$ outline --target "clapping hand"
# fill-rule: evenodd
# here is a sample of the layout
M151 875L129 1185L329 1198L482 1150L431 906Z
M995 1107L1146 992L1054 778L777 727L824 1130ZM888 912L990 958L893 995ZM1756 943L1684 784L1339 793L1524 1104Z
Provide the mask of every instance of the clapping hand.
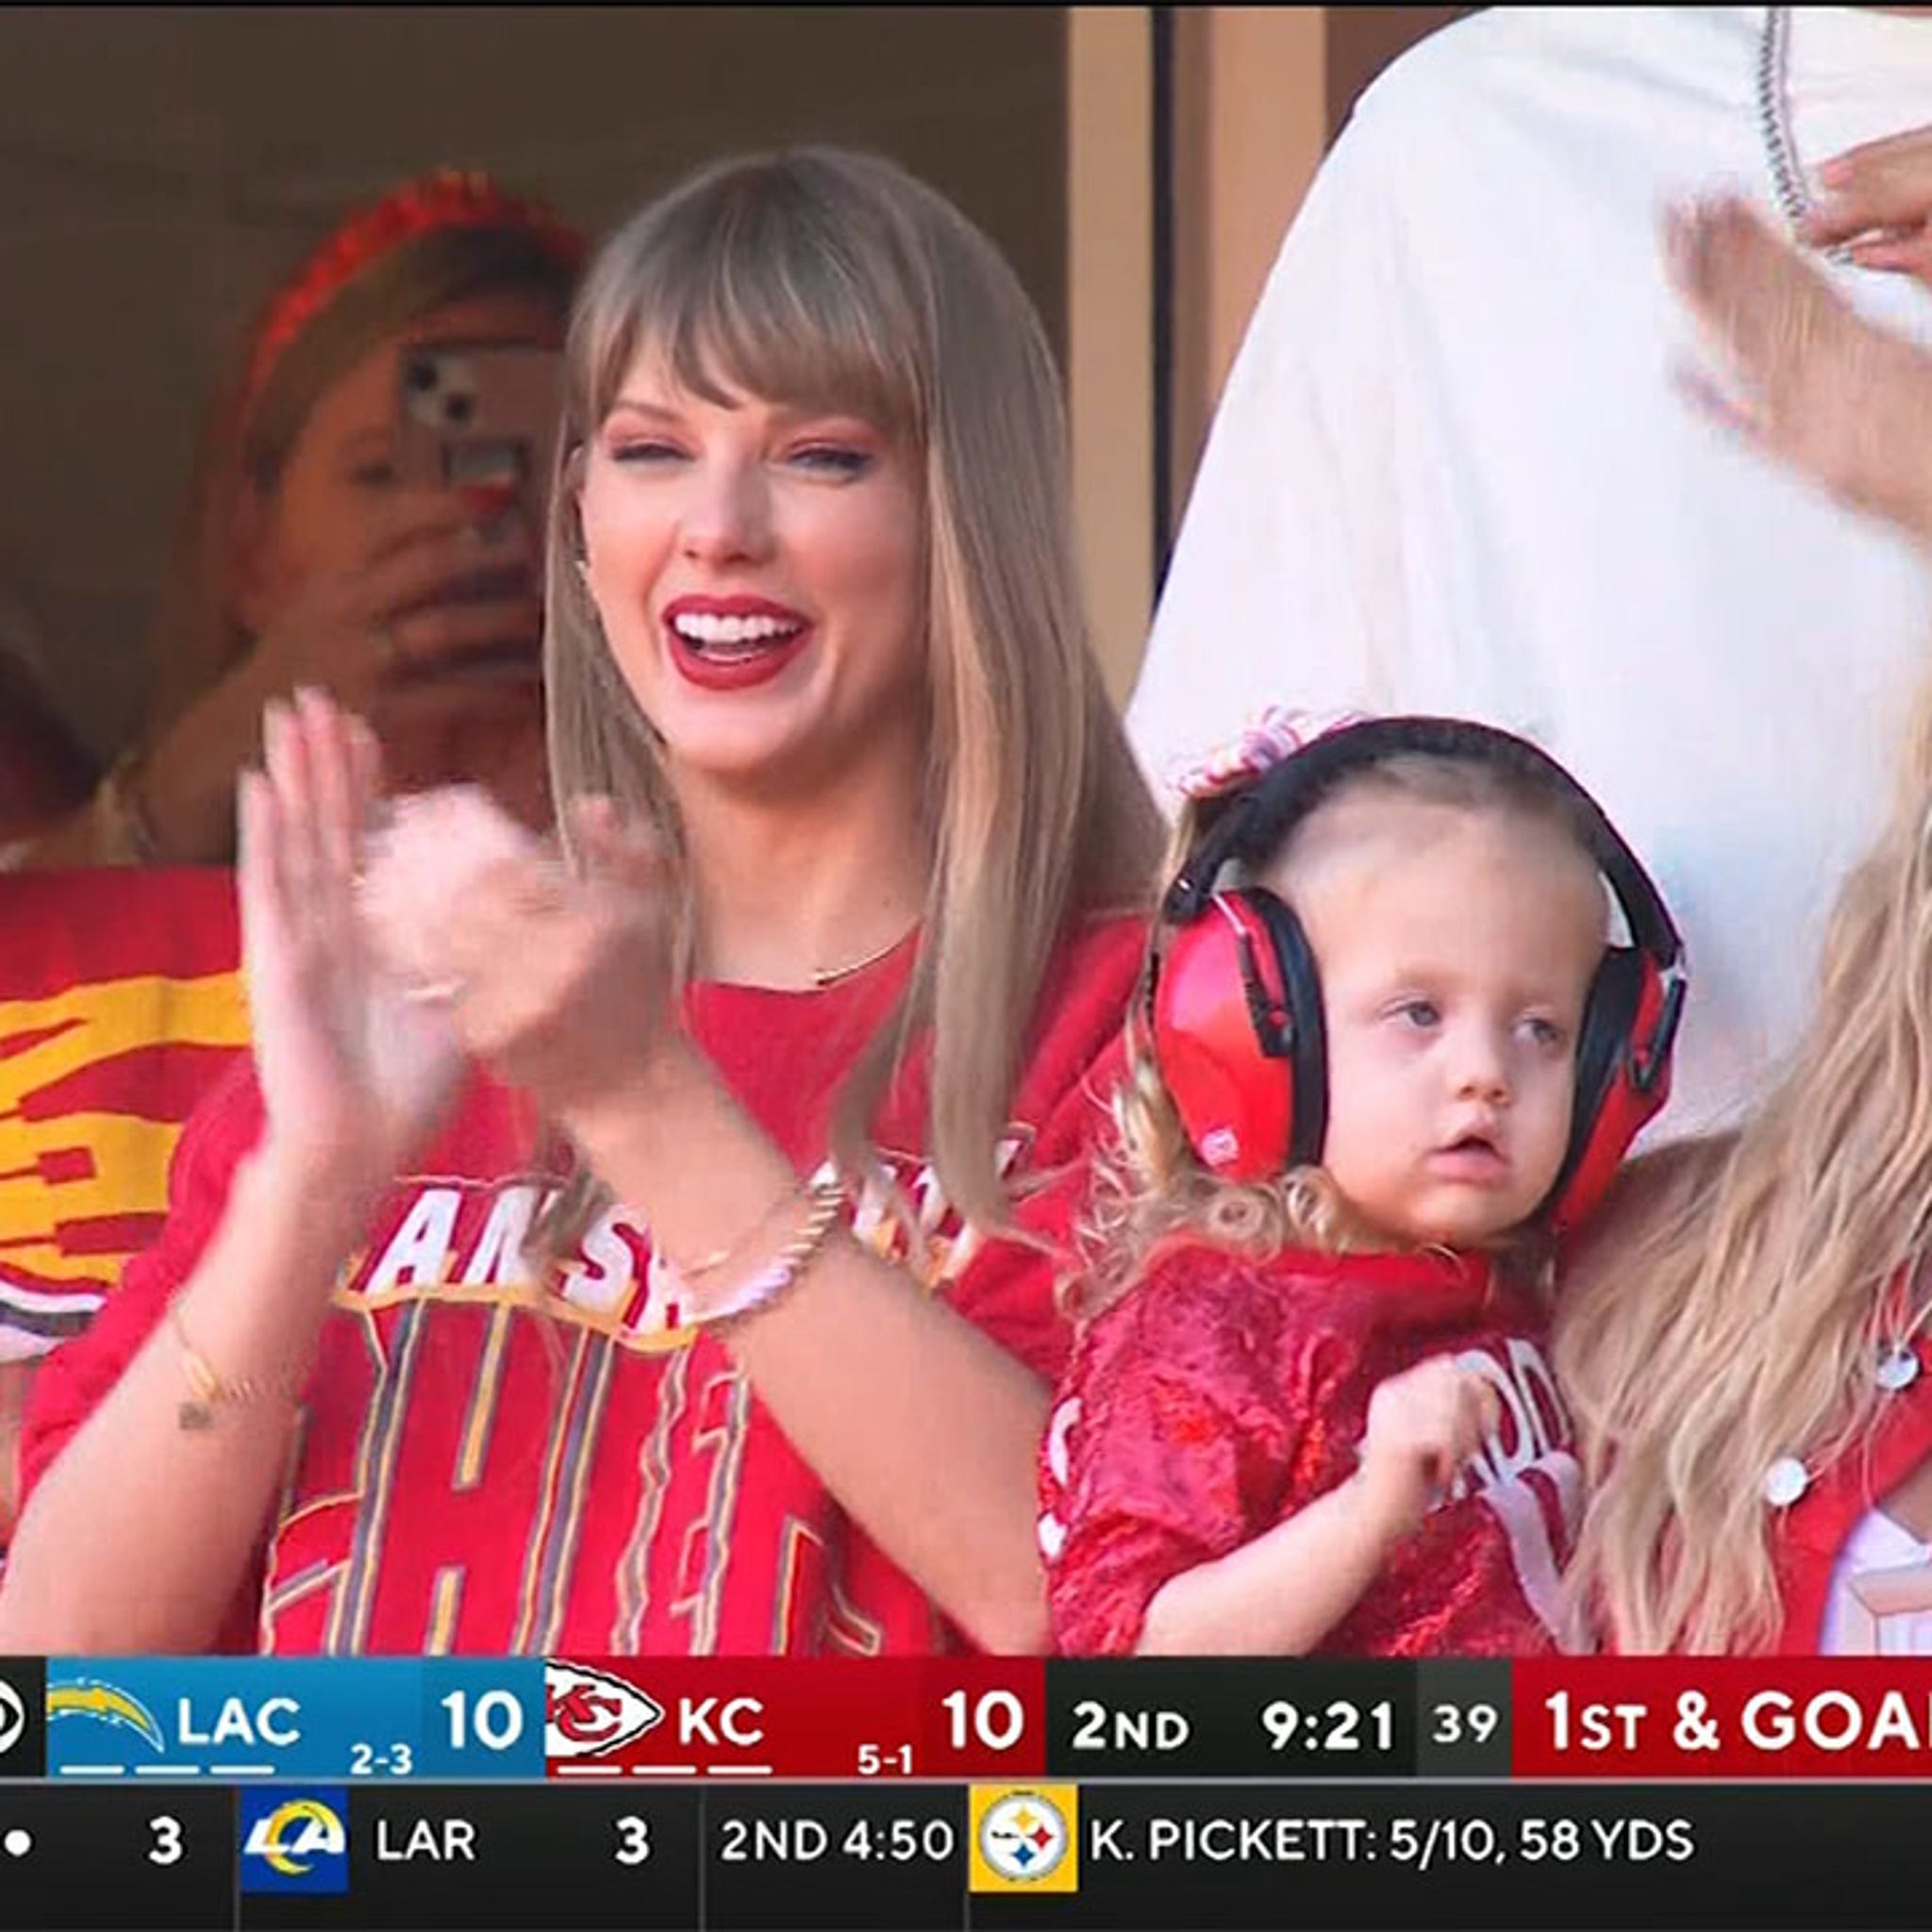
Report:
M355 904L358 865L379 794L379 754L369 727L313 691L303 690L291 705L269 705L263 722L265 771L243 773L241 783L238 885L256 1061L266 1109L269 1149L311 1183L366 1191L386 1183L426 1137L454 1091L462 1061L449 1016L410 998L371 951Z
M424 1004L445 1012L466 1049L532 1095L549 1117L569 1125L645 1080L669 1034L674 920L660 844L649 831L626 825L608 799L577 800L571 818L579 858L576 864L509 820L481 791L462 786L402 801L372 853L359 901L375 951Z
M1670 275L1698 324L1716 373L1687 372L1682 383L1692 403L1756 448L1802 473L1849 506L1879 515L1920 541L1932 542L1932 354L1862 318L1801 254L1777 237L1745 203L1722 198L1668 216L1664 239Z

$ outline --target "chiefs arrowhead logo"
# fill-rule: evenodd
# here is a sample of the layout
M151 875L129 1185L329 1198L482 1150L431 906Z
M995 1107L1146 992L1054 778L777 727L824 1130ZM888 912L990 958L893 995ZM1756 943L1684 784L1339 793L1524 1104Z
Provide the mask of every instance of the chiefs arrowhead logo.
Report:
M608 1754L641 1738L664 1719L664 1708L634 1685L588 1666L546 1658L546 1757L556 1760Z

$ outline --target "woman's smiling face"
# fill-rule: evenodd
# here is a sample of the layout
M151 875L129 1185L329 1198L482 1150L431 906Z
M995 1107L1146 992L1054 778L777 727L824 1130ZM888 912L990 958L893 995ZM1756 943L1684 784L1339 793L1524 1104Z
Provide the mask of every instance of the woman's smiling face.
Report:
M587 452L579 500L586 575L612 657L664 745L670 768L765 791L808 789L870 757L905 758L907 736L925 731L923 496L912 453L858 415L786 405L730 391L716 401L679 385L657 354L636 358Z

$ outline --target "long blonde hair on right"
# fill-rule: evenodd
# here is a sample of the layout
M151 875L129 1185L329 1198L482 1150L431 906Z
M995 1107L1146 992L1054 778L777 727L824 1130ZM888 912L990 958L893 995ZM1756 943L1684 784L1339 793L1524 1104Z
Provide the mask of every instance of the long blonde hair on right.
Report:
M950 1203L983 1229L1010 1224L996 1157L1050 959L1083 918L1144 906L1160 820L1091 656L1080 587L1062 390L1038 313L997 248L945 198L885 158L832 149L808 148L727 159L701 171L646 208L606 244L585 283L566 349L558 477L550 510L545 669L553 785L563 826L575 796L606 792L663 833L684 899L683 966L689 973L694 940L676 801L659 742L614 662L576 561L581 547L575 498L584 453L641 352L654 349L691 391L723 401L730 391L807 407L852 408L908 449L924 482L929 780L922 810L935 852L909 987L848 1075L833 1113L833 1145L847 1175L879 1172L867 1139L875 1107L913 1040L931 1041L929 1153ZM546 1220L545 1243L566 1246L602 1199L580 1180Z
M1842 888L1828 930L1814 1013L1782 1078L1732 1142L1694 1148L1631 1215L1607 1217L1605 1236L1558 1296L1555 1365L1577 1424L1591 1495L1572 1578L1573 1590L1619 1648L1633 1652L1749 1653L1772 1643L1782 1623L1773 1522L1761 1487L1774 1461L1795 1454L1812 1470L1867 1450L1885 1398L1872 1374L1878 1349L1907 1325L1913 1275L1932 1236L1932 687L1915 711L1894 805L1880 838Z

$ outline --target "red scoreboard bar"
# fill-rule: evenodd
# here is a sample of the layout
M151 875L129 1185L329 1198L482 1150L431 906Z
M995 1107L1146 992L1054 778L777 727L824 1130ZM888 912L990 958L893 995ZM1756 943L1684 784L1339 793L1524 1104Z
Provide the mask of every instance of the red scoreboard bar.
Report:
M627 1776L826 1779L879 1777L961 1779L1042 1775L1045 1769L1045 1666L1040 1659L669 1659L647 1662L635 1658L551 1660L547 1665L546 1756L553 1778L607 1779Z

